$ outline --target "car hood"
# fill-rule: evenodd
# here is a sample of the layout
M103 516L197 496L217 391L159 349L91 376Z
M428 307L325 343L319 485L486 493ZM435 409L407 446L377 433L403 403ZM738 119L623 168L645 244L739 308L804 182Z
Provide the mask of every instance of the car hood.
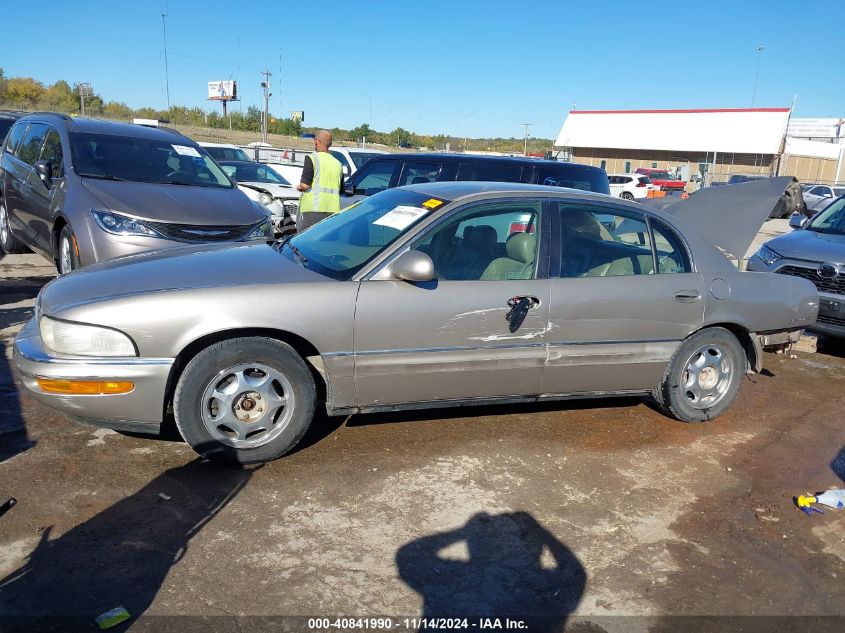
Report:
M260 192L265 191L274 197L286 199L299 198L302 193L290 185L285 185L257 182L238 182L239 187L246 188L252 191Z
M115 258L80 269L47 284L40 293L39 302L41 314L55 314L69 307L127 296L176 290L214 288L242 285L332 281L290 260L265 243L236 245L226 244L184 246Z
M190 186L103 180L82 178L83 185L110 210L142 219L183 224L218 226L223 225L249 225L259 222L266 217L266 213L250 200L237 188Z
M815 262L827 262L841 264L845 264L845 236L822 233L810 230L803 230L799 229L769 241L766 245L778 253L788 258L807 260Z
M792 176L742 183L723 187L709 187L684 200L679 200L663 207L663 211L673 215L738 262L743 258L763 224L783 198L794 181Z

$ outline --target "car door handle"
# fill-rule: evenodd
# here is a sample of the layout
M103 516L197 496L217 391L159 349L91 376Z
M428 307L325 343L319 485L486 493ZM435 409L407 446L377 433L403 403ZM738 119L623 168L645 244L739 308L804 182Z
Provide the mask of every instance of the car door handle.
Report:
M675 293L675 300L681 303L693 303L698 301L701 299L701 295L698 291L694 290L682 290Z
M516 296L508 300L507 304L510 308L504 317L509 324L509 330L512 334L517 331L524 321L529 310L539 305L540 302L538 298L531 296Z

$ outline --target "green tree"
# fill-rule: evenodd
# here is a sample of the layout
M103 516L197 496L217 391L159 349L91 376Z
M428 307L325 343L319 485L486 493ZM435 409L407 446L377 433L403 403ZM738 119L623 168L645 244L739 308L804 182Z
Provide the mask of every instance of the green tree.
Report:
M356 142L360 142L362 138L366 138L367 142L375 142L374 139L375 134L368 124L364 123L349 131L350 139Z
M79 108L79 100L68 83L63 80L59 80L45 90L39 100L38 107L45 110L55 111L67 113L72 112L78 112Z
M6 83L6 91L7 97L10 103L18 107L29 108L33 108L41 98L45 91L44 85L32 78L26 77L16 77L9 79Z
M0 103L5 102L6 96L6 88L7 80L4 72L2 67L0 67Z
M110 119L121 120L127 120L133 119L134 111L122 102L111 101L104 103L102 115Z

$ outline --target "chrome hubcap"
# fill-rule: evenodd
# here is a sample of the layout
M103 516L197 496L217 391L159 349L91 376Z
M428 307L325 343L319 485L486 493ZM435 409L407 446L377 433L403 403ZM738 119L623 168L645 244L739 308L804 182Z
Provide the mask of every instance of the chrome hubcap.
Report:
M4 244L8 239L8 235L7 216L5 206L4 204L0 204L0 238Z
M723 399L730 386L734 370L733 363L727 351L719 345L705 345L692 354L687 362L682 379L685 397L692 406L698 409L705 409L713 407Z
M258 447L271 441L284 431L293 416L295 401L292 385L284 374L266 365L259 363L246 363L233 366L218 373L207 385L202 396L202 421L205 428L214 439L228 446L241 449Z
M69 240L65 237L62 237L60 243L60 273L63 275L72 271L71 245Z

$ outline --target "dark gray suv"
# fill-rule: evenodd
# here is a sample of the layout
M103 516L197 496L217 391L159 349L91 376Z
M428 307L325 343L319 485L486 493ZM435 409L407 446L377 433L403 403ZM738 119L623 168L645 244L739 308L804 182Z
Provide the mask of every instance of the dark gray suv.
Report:
M22 117L10 130L0 151L0 174L2 194L0 201L0 244L6 253L20 252L28 247L54 262L60 274L112 257L188 243L272 240L272 229L266 210L247 198L202 148L174 130L87 119L74 119L62 114L46 113Z

